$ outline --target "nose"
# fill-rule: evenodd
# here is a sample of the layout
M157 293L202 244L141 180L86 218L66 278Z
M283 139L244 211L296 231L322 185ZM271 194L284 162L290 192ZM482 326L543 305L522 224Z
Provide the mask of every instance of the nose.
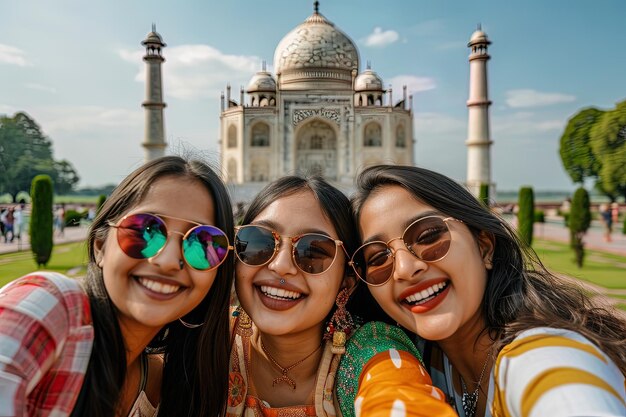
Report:
M390 246L394 255L394 265L393 280L409 280L419 273L426 270L428 268L428 264L411 253L405 245L399 242L394 242L393 247L391 244Z
M168 232L168 237L165 245L159 253L148 260L151 264L156 266L166 272L179 271L181 270L179 261L183 259L182 248L182 238L183 234L175 231Z
M282 277L288 275L293 275L297 274L297 269L292 256L292 243L290 238L284 238L281 243L277 251L271 261L267 265L270 270Z

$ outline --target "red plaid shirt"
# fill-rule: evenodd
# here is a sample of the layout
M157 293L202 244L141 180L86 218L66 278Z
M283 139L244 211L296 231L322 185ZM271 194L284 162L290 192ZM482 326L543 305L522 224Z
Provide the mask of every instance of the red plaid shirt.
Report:
M40 272L17 279L0 289L0 416L50 416L58 417L70 415L79 394L90 358L94 335L88 298L77 281L56 273Z

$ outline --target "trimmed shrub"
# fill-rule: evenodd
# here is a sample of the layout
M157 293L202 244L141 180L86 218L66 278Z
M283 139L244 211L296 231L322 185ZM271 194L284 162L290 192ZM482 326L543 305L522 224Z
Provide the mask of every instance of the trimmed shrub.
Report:
M31 250L38 267L45 266L49 261L53 246L53 212L52 208L53 196L53 186L52 179L47 175L38 175L34 177L31 186L31 202L30 233Z
M489 184L483 183L481 183L479 191L479 200L487 207L491 206L490 205L489 196Z
M518 203L518 234L521 240L529 246L532 245L534 216L534 195L532 187L522 187L519 192Z
M542 210L535 210L534 215L534 222L537 223L545 223L545 212Z
M575 261L579 268L583 267L585 253L584 248L583 238L591 223L590 199L586 190L582 186L576 190L573 196L569 220L570 238L570 246L574 249L575 257Z
M65 214L65 226L68 227L76 227L80 225L80 223L81 219L85 219L87 215L87 211L79 212L75 210L69 209L68 209Z
M102 206L106 200L106 195L102 194L100 194L98 199L96 209L96 213L100 213L99 212Z

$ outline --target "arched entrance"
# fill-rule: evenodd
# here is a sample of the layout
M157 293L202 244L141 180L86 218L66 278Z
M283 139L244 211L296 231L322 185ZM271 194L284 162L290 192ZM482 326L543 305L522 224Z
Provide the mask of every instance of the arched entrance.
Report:
M296 170L301 173L321 175L330 180L337 180L337 134L331 125L321 120L311 120L303 125L296 133Z

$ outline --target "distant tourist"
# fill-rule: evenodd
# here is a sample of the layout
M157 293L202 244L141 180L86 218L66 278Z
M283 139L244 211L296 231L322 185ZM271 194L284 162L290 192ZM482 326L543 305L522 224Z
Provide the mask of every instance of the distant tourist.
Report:
M611 208L608 204L601 204L599 207L600 218L603 224L604 228L604 239L607 243L612 241L611 235L612 231L613 219Z
M21 204L15 208L14 213L14 233L18 240L21 239L21 236L24 231L24 204Z
M64 236L65 218L65 209L64 204L62 204L58 206L57 207L54 214L54 225L56 232L60 237Z

